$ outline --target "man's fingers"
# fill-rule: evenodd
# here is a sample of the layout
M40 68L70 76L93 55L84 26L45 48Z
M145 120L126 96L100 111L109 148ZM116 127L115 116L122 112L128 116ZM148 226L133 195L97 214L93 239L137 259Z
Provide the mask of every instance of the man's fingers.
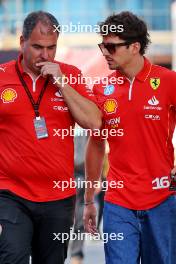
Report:
M42 66L47 65L53 63L51 62L46 61L44 62L40 62L36 63L36 66Z
M86 232L88 232L89 226L89 219L86 217L83 218L84 228Z
M85 231L91 233L91 234L95 234L97 232L96 225L96 209L94 205L90 205L87 207L85 207L83 218L84 225Z
M48 74L47 70L46 72L45 70L42 74L43 77L46 77Z
M85 227L85 231L92 234L93 235L98 232L97 231L95 224L94 226L93 224L94 220L92 218L88 220L88 222Z
M93 215L91 221L92 219L92 223L91 223L93 228L96 228L96 215Z
M44 78L45 77L48 75L52 75L52 68L51 67L47 67L46 65L44 66L42 66L41 70L41 74Z
M39 63L37 63L36 66L40 66L41 68L40 67L41 74L43 77L47 77L45 76L49 75L53 76L54 79L54 77L58 78L58 76L62 76L62 74L59 70L59 66L57 64L46 62L45 63L43 62Z
M176 174L176 167L175 167L171 170L171 174L174 175Z

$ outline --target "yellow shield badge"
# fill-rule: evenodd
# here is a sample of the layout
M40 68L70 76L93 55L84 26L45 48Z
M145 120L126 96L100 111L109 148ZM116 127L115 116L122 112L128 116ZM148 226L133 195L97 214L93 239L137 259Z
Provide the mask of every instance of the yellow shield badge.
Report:
M160 78L150 78L150 83L151 87L155 90L159 87L160 83Z

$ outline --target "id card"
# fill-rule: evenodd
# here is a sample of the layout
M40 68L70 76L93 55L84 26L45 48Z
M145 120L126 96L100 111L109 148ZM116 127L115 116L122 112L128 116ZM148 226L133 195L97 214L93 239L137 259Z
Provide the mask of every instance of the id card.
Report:
M43 117L37 117L32 121L34 121L34 125L37 138L37 139L41 139L46 138L48 137L48 133L46 125L45 118Z

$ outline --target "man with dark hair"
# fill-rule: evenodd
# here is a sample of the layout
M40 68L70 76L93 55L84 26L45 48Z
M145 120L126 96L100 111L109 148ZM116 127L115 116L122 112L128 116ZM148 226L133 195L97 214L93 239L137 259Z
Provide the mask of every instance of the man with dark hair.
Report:
M69 184L73 179L74 172L73 167L74 159L73 136L70 129L74 128L75 121L85 128L95 129L101 127L101 115L97 107L94 103L94 96L85 86L79 83L77 77L81 75L80 70L73 66L54 61L59 33L54 31L54 25L58 25L57 21L51 14L40 11L29 14L24 22L23 34L20 38L21 52L17 62L11 61L2 65L5 71L0 73L0 182L0 264L29 264L29 259L31 254L33 264L63 264L66 257L70 231L73 221L75 201L75 189ZM70 76L74 76L78 82L72 83ZM64 81L67 76L67 82Z
M108 129L109 133L108 141L110 146L109 159L110 167L108 175L108 189L105 196L104 215L104 233L108 234L108 241L105 245L106 264L174 264L176 257L176 208L175 177L169 174L175 175L176 169L174 165L174 155L172 143L172 137L175 125L176 87L176 73L165 68L152 64L143 55L150 41L146 25L140 18L129 12L123 12L107 18L100 26L103 41L99 46L107 62L110 69L115 70L109 77L109 84L105 87L101 84L95 85L94 90L99 106L102 110L104 127ZM100 175L104 154L104 142L101 138L91 137L87 146L86 161L86 179L90 181L96 181ZM96 233L96 209L94 205L94 189L87 189L85 195L84 221L86 230L92 233ZM112 77L118 78L123 76L124 84L112 84ZM107 35L102 34L102 25L108 25ZM115 31L119 24L123 26L123 32ZM123 136L119 136L114 132L123 129Z

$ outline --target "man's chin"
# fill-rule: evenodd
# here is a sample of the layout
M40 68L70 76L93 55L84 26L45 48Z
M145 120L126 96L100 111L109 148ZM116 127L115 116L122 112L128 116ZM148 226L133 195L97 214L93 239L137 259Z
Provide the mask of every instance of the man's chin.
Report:
M116 70L118 68L114 65L108 65L110 70Z
M41 74L41 67L34 66L32 70L34 74L39 75Z

